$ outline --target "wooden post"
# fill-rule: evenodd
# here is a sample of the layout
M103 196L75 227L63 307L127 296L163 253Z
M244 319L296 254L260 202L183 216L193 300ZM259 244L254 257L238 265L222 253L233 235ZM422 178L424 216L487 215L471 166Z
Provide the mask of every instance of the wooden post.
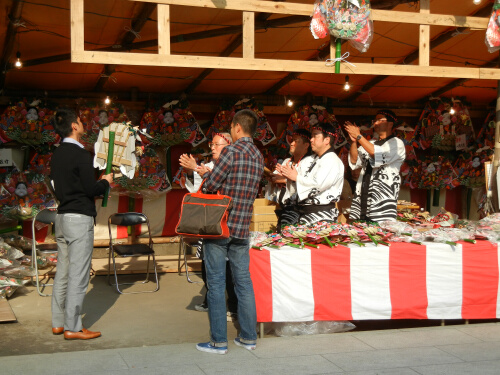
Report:
M243 14L243 59L255 59L255 19L254 12L250 12L244 11Z
M170 10L169 5L161 4L157 4L158 20L158 53L161 55L170 55L171 51L170 46Z
M419 66L429 66L430 56L430 25L420 25L419 42ZM430 14L430 0L420 0L420 14Z

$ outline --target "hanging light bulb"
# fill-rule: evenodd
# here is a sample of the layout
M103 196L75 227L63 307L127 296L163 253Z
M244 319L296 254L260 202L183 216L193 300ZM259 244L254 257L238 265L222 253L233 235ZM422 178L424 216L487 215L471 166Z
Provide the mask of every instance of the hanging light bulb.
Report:
M455 101L453 97L452 96L451 103L451 108L449 112L452 115L456 114L455 113L454 105Z
M473 4L478 5L481 3L481 0L473 0Z
M16 55L17 59L15 63L15 67L19 69L22 67L22 63L20 59L21 55L19 51L17 51Z
M287 102L287 106L290 107L291 107L295 104L294 103L290 98Z
M349 77L350 76L346 75L345 78L344 90L347 91L349 91L350 90Z
M107 96L104 101L105 104L108 105L112 102L111 101L109 97L110 96Z

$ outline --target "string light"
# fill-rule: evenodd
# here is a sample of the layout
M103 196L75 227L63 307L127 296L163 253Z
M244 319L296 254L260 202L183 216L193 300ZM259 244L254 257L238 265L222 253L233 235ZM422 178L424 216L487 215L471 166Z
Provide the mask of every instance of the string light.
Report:
M350 76L346 75L345 78L344 90L347 91L349 91L350 90L349 77Z
M107 96L104 101L105 104L108 105L112 102L111 101L109 97L110 96Z
M22 67L22 63L20 59L21 55L19 51L17 51L16 55L17 59L14 65L15 65L16 68L20 69Z

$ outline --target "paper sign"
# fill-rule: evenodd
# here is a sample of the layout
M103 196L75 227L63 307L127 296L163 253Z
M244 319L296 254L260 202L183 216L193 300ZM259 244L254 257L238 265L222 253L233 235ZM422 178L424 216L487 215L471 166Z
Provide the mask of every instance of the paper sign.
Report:
M13 162L12 149L0 149L0 167L5 167L9 166L9 167L13 165Z
M467 147L466 140L466 135L464 134L459 134L461 135L456 135L455 140L456 148L457 152L459 150L465 149Z

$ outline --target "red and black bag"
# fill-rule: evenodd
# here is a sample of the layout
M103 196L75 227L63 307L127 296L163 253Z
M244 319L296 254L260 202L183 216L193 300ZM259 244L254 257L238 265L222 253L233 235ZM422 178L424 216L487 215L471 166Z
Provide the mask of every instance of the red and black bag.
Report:
M219 194L206 194L201 192L202 184L196 193L188 193L184 196L181 207L180 218L175 230L177 234L191 237L214 238L229 238L229 229L227 224L229 212L232 207L232 200L230 196Z

